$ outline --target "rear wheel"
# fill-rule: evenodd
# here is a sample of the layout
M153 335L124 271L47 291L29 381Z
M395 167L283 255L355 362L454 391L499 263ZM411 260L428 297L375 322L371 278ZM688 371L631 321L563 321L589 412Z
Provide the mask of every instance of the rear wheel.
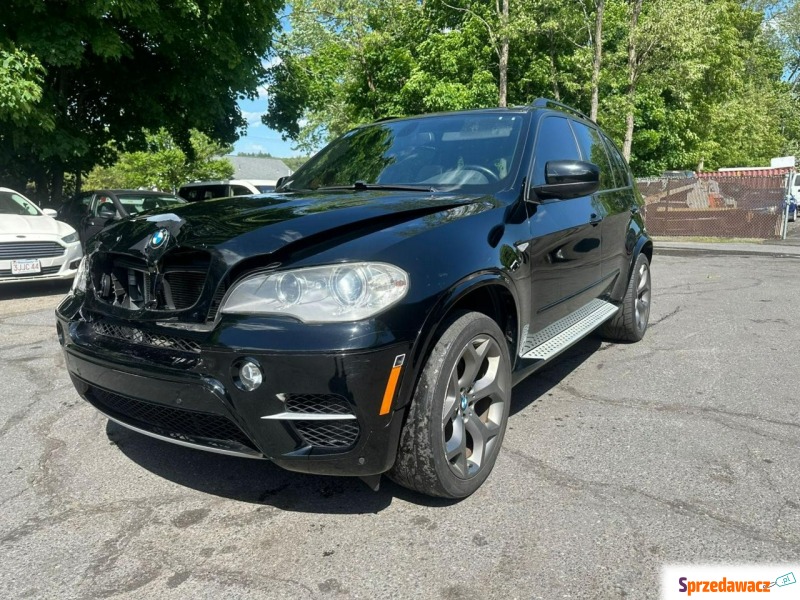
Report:
M437 342L422 371L401 437L397 460L389 475L392 479L404 486L429 495L462 499L477 490L492 470L502 442L510 409L511 383L510 353L502 332L495 322L483 314L471 312L455 315Z
M648 326L651 296L651 281L649 261L646 255L640 253L636 260L629 284L620 309L615 316L601 327L600 332L602 336L611 340L636 342L642 339Z

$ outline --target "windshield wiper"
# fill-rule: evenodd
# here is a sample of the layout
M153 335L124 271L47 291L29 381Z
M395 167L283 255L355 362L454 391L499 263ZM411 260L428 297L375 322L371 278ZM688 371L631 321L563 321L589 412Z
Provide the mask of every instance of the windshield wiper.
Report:
M323 191L350 190L362 191L363 190L379 190L402 191L419 191L432 192L436 191L434 187L429 185L390 184L368 183L360 180L351 185L335 186L321 187L316 190Z

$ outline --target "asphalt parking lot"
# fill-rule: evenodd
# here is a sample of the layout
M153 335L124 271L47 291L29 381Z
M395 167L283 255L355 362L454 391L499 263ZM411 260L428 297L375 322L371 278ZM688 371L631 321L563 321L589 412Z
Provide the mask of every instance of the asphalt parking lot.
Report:
M69 380L55 335L53 309L69 285L0 286L0 504L0 597L5 598L557 598L658 598L661 565L681 563L787 563L800 556L800 407L796 386L800 367L798 282L800 259L733 255L656 256L653 266L654 295L650 329L641 344L616 345L589 338L515 389L509 430L494 472L478 492L462 502L442 502L415 495L385 480L377 494L356 480L292 474L267 463L198 452L147 438L109 423L78 397Z

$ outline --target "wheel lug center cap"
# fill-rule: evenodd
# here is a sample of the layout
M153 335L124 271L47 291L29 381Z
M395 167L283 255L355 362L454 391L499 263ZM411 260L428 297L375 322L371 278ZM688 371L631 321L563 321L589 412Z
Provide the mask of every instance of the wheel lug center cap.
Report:
M466 411L468 407L468 400L466 395L462 394L461 396L460 405L462 412Z

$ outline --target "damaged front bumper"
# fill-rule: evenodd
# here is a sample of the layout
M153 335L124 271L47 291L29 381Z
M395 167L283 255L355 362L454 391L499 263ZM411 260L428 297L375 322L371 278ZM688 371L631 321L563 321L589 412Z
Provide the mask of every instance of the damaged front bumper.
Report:
M368 477L387 471L394 464L404 413L405 400L398 398L405 356L410 352L413 341L384 336L363 337L369 346L341 351L276 349L274 341L293 337L275 334L275 325L253 317L219 322L212 331L202 333L181 331L152 324L122 320L84 312L81 293L66 297L56 311L58 333L71 379L80 395L109 418L132 430L180 445L236 456L268 459L289 470L318 474ZM239 370L245 361L259 365L264 381L250 392L239 382ZM239 348L230 342L237 339L247 342Z

